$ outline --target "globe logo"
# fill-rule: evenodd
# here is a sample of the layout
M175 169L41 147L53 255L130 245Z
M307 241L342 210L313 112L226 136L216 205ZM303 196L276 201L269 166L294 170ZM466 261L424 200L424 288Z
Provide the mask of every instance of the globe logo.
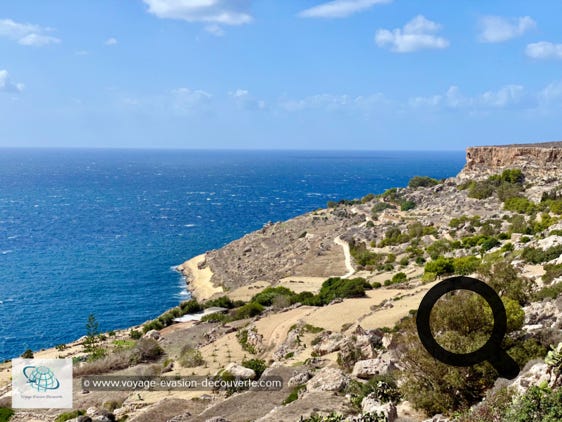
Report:
M45 366L25 366L22 371L27 380L27 383L31 385L35 389L39 392L45 392L49 390L57 390L60 386L60 382L55 376L51 369Z

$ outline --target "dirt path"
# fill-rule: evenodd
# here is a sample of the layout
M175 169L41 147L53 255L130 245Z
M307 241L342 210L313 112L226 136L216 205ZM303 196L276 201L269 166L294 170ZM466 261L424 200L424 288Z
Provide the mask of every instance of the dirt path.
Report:
M348 271L346 274L341 277L342 278L348 278L354 274L355 270L352 265L350 250L348 243L344 241L339 236L334 239L334 243L341 246L343 249L344 254L345 258L345 265Z

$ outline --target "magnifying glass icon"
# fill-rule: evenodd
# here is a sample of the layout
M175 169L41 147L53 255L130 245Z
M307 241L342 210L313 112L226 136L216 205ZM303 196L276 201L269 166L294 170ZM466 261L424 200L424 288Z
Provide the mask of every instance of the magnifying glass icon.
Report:
M430 289L421 301L416 318L417 331L422 344L431 355L443 363L454 366L464 367L487 361L497 370L501 377L512 379L518 375L520 370L518 364L500 347L507 330L507 317L504 305L497 293L487 284L477 279L464 276L445 279ZM440 346L431 333L430 322L431 310L440 297L454 290L469 290L482 296L492 309L494 323L491 336L482 347L472 352L464 354L453 353Z

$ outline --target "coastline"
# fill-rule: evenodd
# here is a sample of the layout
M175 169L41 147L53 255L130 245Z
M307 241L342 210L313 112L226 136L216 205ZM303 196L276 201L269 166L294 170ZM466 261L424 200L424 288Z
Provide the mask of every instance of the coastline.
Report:
M189 291L192 297L198 301L203 301L208 299L218 293L225 293L222 287L213 286L212 279L213 273L209 267L210 266L204 266L206 256L205 252L188 260L182 264L177 266L176 270L181 273L185 279L188 291Z

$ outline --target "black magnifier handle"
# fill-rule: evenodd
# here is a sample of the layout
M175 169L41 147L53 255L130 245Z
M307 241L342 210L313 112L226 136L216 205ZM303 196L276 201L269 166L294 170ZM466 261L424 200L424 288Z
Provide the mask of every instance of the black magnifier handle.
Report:
M488 361L498 372L501 377L508 379L514 379L518 375L520 370L517 364L505 351L501 349L497 349L495 353L490 355Z

